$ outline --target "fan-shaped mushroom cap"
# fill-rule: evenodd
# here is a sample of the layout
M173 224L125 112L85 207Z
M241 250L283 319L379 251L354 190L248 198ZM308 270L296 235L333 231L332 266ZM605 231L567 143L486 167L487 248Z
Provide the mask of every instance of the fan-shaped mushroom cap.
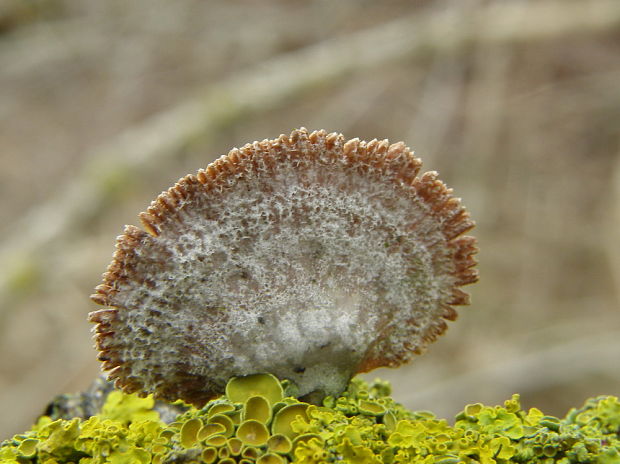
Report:
M475 238L460 235L474 226L467 213L433 171L418 176L421 163L402 142L345 140L340 134L300 129L274 140L264 140L231 151L195 175L189 175L161 194L141 216L143 230L129 225L118 239L115 255L92 300L109 308L90 313L90 320L96 324L96 344L108 376L127 392L139 391L169 400L182 399L199 406L223 390L229 377L268 372L297 383L301 395L317 392L339 394L353 374L407 362L446 329L445 321L457 318L453 305L468 304L468 295L458 287L478 280L474 268Z

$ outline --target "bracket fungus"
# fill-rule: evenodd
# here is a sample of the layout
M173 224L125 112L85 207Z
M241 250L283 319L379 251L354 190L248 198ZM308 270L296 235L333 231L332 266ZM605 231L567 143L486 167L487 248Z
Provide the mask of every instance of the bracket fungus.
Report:
M255 142L233 150L194 175L188 175L160 195L140 217L143 229L128 225L117 242L115 255L92 299L107 308L90 313L100 360L117 386L128 392L139 392L167 400L181 399L199 406L224 391L228 379L266 371L296 384L300 395L339 395L353 375L383 366L394 367L409 361L447 328L446 321L456 319L455 305L468 304L468 295L459 287L477 281L475 238L461 235L475 225L465 210L433 171L419 175L421 163L403 142L345 140L341 134L318 131L309 133L303 128L273 140Z

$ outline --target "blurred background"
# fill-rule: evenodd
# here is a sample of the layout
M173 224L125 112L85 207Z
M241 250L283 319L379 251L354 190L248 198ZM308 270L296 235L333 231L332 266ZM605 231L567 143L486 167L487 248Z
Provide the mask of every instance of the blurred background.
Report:
M426 353L407 367L370 373L393 381L395 397L410 408L431 410L448 419L470 402L500 403L518 391L524 404L558 416L596 394L620 394L620 142L620 3L616 0L476 0L414 1L180 0L118 0L77 2L69 0L1 0L0 13L0 440L27 428L55 394L84 390L99 371L86 314L97 307L87 299L111 259L116 238L125 224L138 224L137 214L181 176L197 170L235 146L289 132L298 126L342 132L347 138L404 140L462 198L478 225L480 282L470 288L473 305L461 309L459 319Z

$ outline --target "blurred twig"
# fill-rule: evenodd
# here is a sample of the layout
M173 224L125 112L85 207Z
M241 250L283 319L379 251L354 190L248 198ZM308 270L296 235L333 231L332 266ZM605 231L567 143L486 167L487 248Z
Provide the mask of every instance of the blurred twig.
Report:
M37 22L17 29L0 42L0 61L4 64L0 72L4 78L15 79L33 72L37 72L50 66L61 66L64 62L94 52L104 44L104 38L97 31L92 29L85 33L85 26L81 21L64 19L45 22L41 23Z
M616 299L616 303L620 306L620 245L618 242L618 231L620 228L620 151L615 164L612 182L611 201L612 209L611 213L608 217L609 224L607 228L611 233L607 236L606 243L610 258L609 262L613 280Z
M437 52L453 51L472 42L479 44L530 41L559 37L573 32L592 33L617 27L620 22L620 3L615 0L600 0L587 2L545 1L534 3L509 2L473 9L466 13L450 9L434 11L422 16L417 14L343 37L332 39L277 57L254 68L245 70L207 89L201 94L168 110L155 115L94 150L86 156L81 175L77 176L45 203L26 213L13 227L0 246L0 259L3 269L0 279L0 317L10 299L16 271L24 261L36 267L46 253L45 245L54 242L59 243L64 235L104 204L110 193L100 181L112 171L134 172L147 163L159 163L163 158L175 156L188 141L208 135L218 128L233 122L241 115L273 108L310 87L345 77L352 71L379 67L388 63L425 54L430 50Z

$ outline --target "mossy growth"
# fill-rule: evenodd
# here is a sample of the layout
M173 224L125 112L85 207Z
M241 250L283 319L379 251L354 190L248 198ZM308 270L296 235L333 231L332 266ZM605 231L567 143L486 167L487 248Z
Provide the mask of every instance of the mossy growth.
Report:
M575 463L610 464L620 462L620 401L614 397L600 397L587 401L582 408L571 410L564 419L544 415L539 409L522 410L516 394L501 406L468 405L456 418L454 426L428 412L408 411L391 398L389 384L377 380L370 384L355 378L340 398L326 397L321 406L306 403L289 396L291 385L266 374L233 379L226 391L230 394L211 401L201 409L191 408L166 425L152 408L154 400L116 392L110 394L100 413L87 419L55 420L43 415L31 430L3 442L0 446L0 463L5 464L78 464L148 464L197 463L238 464L331 463L374 464L420 463L429 464Z

